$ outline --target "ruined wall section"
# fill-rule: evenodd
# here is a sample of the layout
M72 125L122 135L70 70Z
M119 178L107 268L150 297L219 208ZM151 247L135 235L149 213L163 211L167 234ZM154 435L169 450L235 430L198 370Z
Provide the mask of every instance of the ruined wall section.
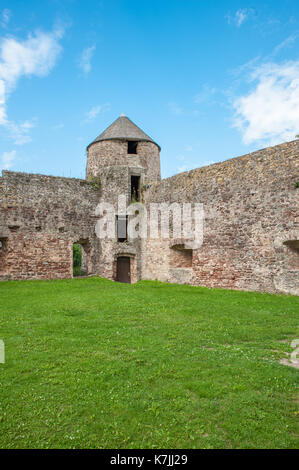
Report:
M0 238L2 245L0 252L0 278L27 279L37 279L68 278L72 277L72 244L82 240L86 245L88 253L89 271L95 274L99 271L100 243L95 235L94 228L96 220L94 215L94 211L99 200L99 190L97 186L84 180L4 171L0 181Z
M295 184L299 179L299 141L296 140L230 160L176 175L152 186L146 194L147 207L150 202L196 202L203 203L205 212L204 233L204 241L201 248L193 251L192 270L183 268L172 269L173 251L171 240L149 240L145 242L142 251L143 256L142 275L143 279L158 279L163 281L189 283L203 286L298 294L298 249L284 243L289 240L299 240L299 213L298 209L299 191Z

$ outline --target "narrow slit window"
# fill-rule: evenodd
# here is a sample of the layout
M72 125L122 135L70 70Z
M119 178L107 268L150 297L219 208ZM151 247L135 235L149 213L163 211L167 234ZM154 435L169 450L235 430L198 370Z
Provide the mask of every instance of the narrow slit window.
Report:
M131 201L135 201L139 202L140 200L140 176L134 176L131 176Z
M138 142L136 141L128 141L128 154L137 154L137 150Z

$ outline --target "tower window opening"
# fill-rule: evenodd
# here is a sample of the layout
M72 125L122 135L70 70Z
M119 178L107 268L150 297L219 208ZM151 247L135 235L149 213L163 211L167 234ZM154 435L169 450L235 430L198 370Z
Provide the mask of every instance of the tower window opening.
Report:
M137 154L137 150L138 142L136 141L128 141L128 154Z
M131 201L135 201L139 202L140 200L140 176L131 175Z
M123 242L127 241L127 230L128 220L128 216L124 215L116 215L116 219L117 237L117 241L119 242Z

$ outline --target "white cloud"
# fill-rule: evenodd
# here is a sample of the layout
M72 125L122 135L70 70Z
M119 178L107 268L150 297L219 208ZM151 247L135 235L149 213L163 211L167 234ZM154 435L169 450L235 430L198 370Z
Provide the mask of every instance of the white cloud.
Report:
M9 22L12 15L12 12L8 9L6 8L1 11L0 12L0 25L5 28L7 27L7 25Z
M274 56L278 54L284 48L292 46L297 39L298 37L298 33L296 33L286 38L286 39L276 46L272 54L270 55Z
M98 114L99 114L101 110L101 106L95 106L91 108L89 112L86 113L86 120L91 121L95 119Z
M1 169L5 169L7 170L11 168L13 160L14 160L16 156L16 152L17 151L13 150L10 152L5 152L2 154L1 161L0 165Z
M106 104L94 106L86 113L85 114L85 118L82 122L84 123L93 121L99 114L108 111L110 108L110 104L108 103L104 103Z
M169 101L168 106L172 114L177 115L182 115L183 113L183 109L175 102L170 102Z
M90 47L83 50L81 54L79 62L79 66L83 71L86 75L87 74L90 72L91 68L91 60L96 48L96 46L94 45Z
M30 131L35 125L34 121L36 121L36 119L32 119L34 120L28 121L28 120L22 123L18 124L17 124L12 121L6 121L5 126L7 130L9 130L11 137L16 145L23 145L27 143L31 142L32 138L29 134Z
M210 87L209 85L205 84L204 86L203 84L201 91L194 97L194 101L196 104L200 104L210 100L213 95L217 92L216 88Z
M245 9L236 11L235 20L238 28L239 27L240 27L245 20L247 19L248 15L247 10Z
M201 164L201 166L207 166L211 165L215 163L215 161L211 160L205 160L207 161L203 161Z
M177 170L179 173L187 171L190 171L192 168L192 166L188 165L184 165L179 167L178 166Z
M208 160L206 161L202 161L204 162L198 161L195 163L186 164L177 167L177 170L179 173L187 171L191 171L191 170L205 166L212 165L210 164L216 163L212 160Z
M39 77L46 76L54 66L58 56L61 51L59 40L62 36L63 32L59 29L50 33L36 32L34 36L29 35L26 40L18 40L12 37L3 38L0 42L0 125L5 126L9 131L17 144L21 144L30 141L28 134L29 129L33 127L33 123L28 121L21 124L17 124L9 120L7 116L7 100L9 95L15 88L20 77L35 75Z
M234 125L242 132L244 144L250 144L254 142L274 145L283 141L294 139L299 130L299 60L285 63L280 65L273 63L264 64L256 68L251 74L250 80L254 84L254 88L249 93L234 100L233 105L235 110Z
M238 28L247 20L249 16L252 12L252 9L248 9L244 8L245 9L240 9L236 11L233 15L230 14L226 15L226 18L229 24L235 24Z
M64 128L64 123L60 123L52 127L53 130L58 130Z

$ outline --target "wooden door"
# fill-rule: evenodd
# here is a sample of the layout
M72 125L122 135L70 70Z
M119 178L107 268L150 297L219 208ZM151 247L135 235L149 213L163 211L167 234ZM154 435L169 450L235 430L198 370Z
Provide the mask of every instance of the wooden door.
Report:
M120 282L127 283L131 283L130 263L130 258L128 257L118 257L117 260L117 281Z

